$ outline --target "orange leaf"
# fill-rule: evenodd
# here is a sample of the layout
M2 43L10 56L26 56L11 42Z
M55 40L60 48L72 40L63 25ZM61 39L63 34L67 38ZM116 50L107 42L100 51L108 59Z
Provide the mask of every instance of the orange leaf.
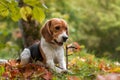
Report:
M110 70L110 66L106 66L108 65L104 63L106 62L101 61L103 62L100 62L100 64L98 66L101 70L106 71Z
M117 68L112 68L107 72L120 72L120 67L115 67Z
M17 75L18 77L20 73L18 69L15 69L10 71L11 75L11 77L12 79L16 77Z
M3 78L8 78L9 76L9 72L4 72L2 75Z
M30 69L28 70L26 70L24 74L23 72L23 74L25 78L29 78L33 73L34 71Z
M67 46L68 48L68 53L72 52L76 52L80 50L81 49L80 45L76 42L74 42L72 43Z
M8 64L12 66L17 66L18 64L16 60L10 60L9 59Z
M51 73L47 71L45 74L44 76L43 74L43 78L46 80L51 80L52 78L52 74Z
M75 76L68 76L67 79L70 80L81 80L81 79Z

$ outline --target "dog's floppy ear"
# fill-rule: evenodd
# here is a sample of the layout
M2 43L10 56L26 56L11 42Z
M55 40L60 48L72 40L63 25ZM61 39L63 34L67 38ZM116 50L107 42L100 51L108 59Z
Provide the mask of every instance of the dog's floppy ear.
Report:
M52 38L53 40L52 33L50 30L51 24L51 20L50 20L46 22L42 28L41 31L42 36L44 37L47 42L51 42Z

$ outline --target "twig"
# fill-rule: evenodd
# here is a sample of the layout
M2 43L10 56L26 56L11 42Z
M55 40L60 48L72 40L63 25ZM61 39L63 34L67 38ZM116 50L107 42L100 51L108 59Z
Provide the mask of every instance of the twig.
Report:
M66 67L68 70L68 48L66 44Z
M66 44L66 67L68 70L68 49L72 48L77 49L77 48L73 46L69 46L69 48Z

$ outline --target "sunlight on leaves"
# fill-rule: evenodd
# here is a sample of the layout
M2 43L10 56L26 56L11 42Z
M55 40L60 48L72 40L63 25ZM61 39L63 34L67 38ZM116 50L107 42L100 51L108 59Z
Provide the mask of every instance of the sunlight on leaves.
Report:
M9 11L4 2L0 2L0 9L1 7L0 11L0 15L4 17L8 16L9 12Z
M40 5L40 0L24 0L25 3L31 6Z
M87 60L84 58L77 57L73 58L68 64L68 67L72 67L73 65L77 65L78 60L79 62L82 61L80 62L85 62Z
M42 8L36 7L34 7L33 10L33 18L37 20L41 23L45 18L45 14Z
M26 19L32 15L32 9L30 7L26 6L25 6L21 8L20 11L21 17L26 21L28 20Z
M107 72L116 72L114 73L120 72L120 67L115 67L117 68L112 68Z

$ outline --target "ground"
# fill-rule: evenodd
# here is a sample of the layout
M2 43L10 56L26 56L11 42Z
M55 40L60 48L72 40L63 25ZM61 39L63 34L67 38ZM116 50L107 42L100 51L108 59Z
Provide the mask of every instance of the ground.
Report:
M55 72L48 69L40 65L32 63L28 64L29 65L22 66L15 60L9 60L9 63L7 64L1 64L0 67L0 73L1 79L32 79L37 80L35 79L50 80L96 80L97 77L97 80L104 80L105 77L105 80L106 80L111 77L112 78L111 76L113 76L115 80L119 80L118 79L116 79L120 77L119 72L120 74L120 63L116 61L112 61L107 59L108 58L98 58L93 54L88 53L85 49L79 49L81 50L72 51L68 51L68 68L69 72L68 73L64 73L60 74L56 73Z

